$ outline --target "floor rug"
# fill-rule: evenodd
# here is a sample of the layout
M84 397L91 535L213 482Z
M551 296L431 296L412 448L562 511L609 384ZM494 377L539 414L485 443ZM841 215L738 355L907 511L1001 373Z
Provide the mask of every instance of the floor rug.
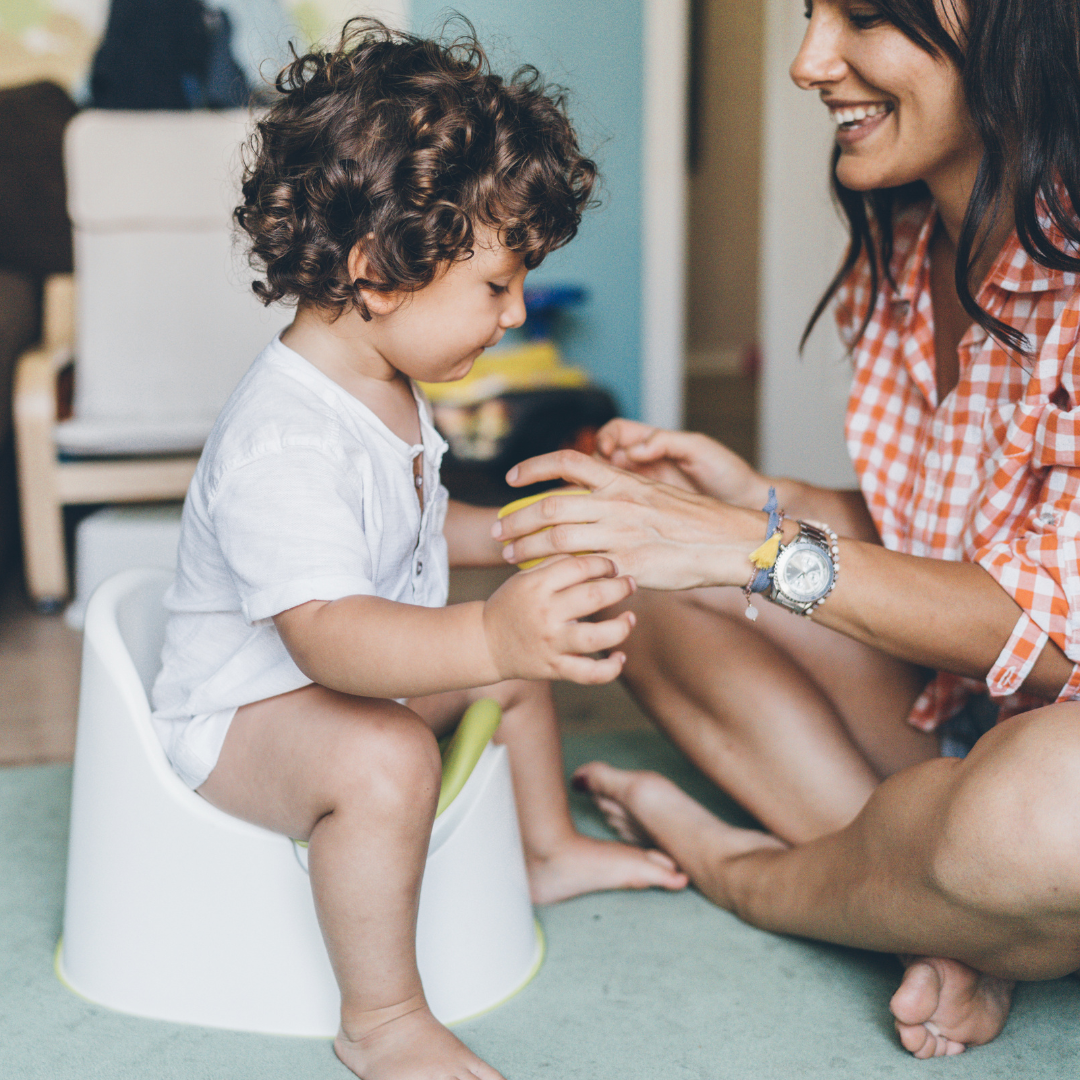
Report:
M512 1080L866 1080L870 1078L1071 1078L1080 1075L1080 981L1072 979L1021 986L1007 1030L994 1043L953 1058L918 1063L900 1050L886 1006L898 979L898 966L890 958L772 935L752 929L688 891L679 895L618 893L587 896L539 911L549 948L540 974L525 990L499 1009L456 1030L469 1045ZM86 1002L66 990L53 975L53 953L61 927L70 771L61 766L0 769L0 1077L23 1080L345 1080L350 1074L335 1060L329 1041L258 1036L135 1019ZM597 756L627 766L658 768L729 817L733 812L659 735L632 734L569 738L566 747L568 768ZM575 796L575 812L583 829L602 836L605 829L587 802Z

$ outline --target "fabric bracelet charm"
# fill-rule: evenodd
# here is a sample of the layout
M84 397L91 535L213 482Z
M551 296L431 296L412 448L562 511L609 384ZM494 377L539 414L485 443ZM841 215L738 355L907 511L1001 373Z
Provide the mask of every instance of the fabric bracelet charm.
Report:
M772 570L778 556L782 533L783 511L778 509L778 505L775 488L770 486L768 500L762 509L768 516L765 542L747 556L755 569L743 592L747 602L746 617L753 621L757 619L759 612L750 599L752 594L765 592L771 586Z

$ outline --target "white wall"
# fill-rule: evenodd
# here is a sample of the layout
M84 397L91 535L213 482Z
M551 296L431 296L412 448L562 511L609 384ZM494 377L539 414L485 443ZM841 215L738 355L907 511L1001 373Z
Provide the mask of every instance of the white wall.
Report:
M315 5L319 14L328 26L335 27L340 26L350 17L362 14L374 16L397 28L408 28L410 12L409 0L371 0L367 3L360 0L317 0ZM298 0L286 0L287 7L295 7Z
M642 418L651 425L676 429L682 427L685 359L685 274L687 179L686 167L688 0L644 0L644 58L642 176Z
M843 414L852 371L829 312L822 316L801 357L797 346L808 316L840 263L846 246L846 233L828 194L828 160L833 141L833 124L817 94L797 89L787 71L799 48L806 24L803 0L768 0L766 7L760 324L764 364L760 400L761 466L766 473L792 476L830 486L854 487L855 479L843 439Z

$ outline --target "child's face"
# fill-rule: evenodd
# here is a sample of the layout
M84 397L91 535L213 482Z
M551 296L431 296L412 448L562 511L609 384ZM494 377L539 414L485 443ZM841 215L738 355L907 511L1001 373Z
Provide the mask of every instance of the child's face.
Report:
M521 255L500 245L492 232L477 230L477 243L471 258L452 264L429 285L409 295L385 315L377 317L377 346L384 359L395 369L419 381L440 382L464 378L484 349L496 345L508 329L522 325L525 319L523 286L527 271Z

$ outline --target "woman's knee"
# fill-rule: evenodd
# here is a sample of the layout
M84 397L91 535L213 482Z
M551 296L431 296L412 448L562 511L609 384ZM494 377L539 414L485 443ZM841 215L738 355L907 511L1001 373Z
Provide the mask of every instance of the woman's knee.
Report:
M1073 911L1080 917L1080 743L1080 704L1061 704L1014 717L985 735L960 767L946 804L938 840L934 846L933 874L939 887L954 899L997 914L1023 916L1038 912Z
M634 630L620 646L627 658L623 675L633 684L640 683L644 686L669 682L681 684L685 667L712 669L719 663L724 667L727 650L751 631L745 618L740 623L726 612L716 610L696 597L697 590L680 593L639 590L625 601L603 613L605 619L626 610L633 611L637 620ZM734 592L741 597L735 590L703 590L709 592Z

